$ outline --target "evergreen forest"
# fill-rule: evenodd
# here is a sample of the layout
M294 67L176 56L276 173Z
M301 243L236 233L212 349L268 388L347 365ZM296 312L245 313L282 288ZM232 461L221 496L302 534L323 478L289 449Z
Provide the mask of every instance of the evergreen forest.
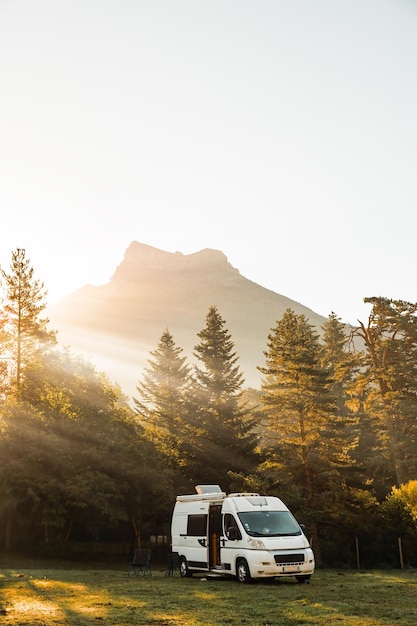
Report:
M0 549L49 556L71 555L77 550L130 550L163 537L169 546L170 518L177 493L194 493L196 484L218 484L226 492L254 492L279 496L306 528L319 567L417 567L417 304L380 297L364 298L372 306L369 318L349 328L332 312L320 330L311 325L306 317L288 309L265 338L264 362L257 365L262 377L259 389L247 388L239 363L239 354L220 310L213 304L208 310L191 355L186 354L166 327L142 371L137 372L137 394L130 400L113 381L80 356L58 345L56 333L45 316L47 289L37 277L24 248L12 252L10 269L0 268Z

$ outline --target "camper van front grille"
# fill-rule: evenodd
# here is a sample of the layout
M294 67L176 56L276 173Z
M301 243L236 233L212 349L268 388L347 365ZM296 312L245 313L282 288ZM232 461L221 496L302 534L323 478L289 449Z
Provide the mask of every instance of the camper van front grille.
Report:
M304 554L302 553L294 553L296 554L277 555L279 554L274 555L274 557L276 564L283 565L288 565L298 563L304 563Z

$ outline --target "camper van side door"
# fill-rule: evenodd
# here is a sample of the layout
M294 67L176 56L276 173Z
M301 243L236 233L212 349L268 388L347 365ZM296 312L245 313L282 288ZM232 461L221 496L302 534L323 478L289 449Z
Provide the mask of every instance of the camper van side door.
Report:
M189 568L207 569L208 567L207 525L207 514L189 514L187 522L187 558Z

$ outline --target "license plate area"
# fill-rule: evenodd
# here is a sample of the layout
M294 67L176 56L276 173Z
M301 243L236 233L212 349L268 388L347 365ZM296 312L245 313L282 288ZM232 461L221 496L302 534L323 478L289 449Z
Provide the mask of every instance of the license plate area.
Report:
M280 570L282 574L283 573L297 573L301 571L300 566L290 565L286 565L288 566L281 566Z

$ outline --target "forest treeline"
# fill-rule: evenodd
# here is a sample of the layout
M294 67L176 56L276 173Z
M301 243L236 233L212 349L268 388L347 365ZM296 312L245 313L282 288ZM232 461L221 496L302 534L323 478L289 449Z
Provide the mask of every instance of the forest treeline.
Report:
M169 534L170 517L177 493L192 493L197 483L219 484L225 492L252 491L280 496L306 527L319 565L356 566L359 546L362 565L399 567L399 539L405 565L417 567L417 304L380 297L366 298L372 309L368 320L351 329L332 312L320 330L312 326L306 317L288 309L265 337L264 362L258 365L262 377L259 389L246 388L233 339L215 303L209 309L191 355L185 355L168 328L164 329L143 370L137 372L137 394L129 401L117 384L69 348L58 348L57 335L44 315L47 291L36 275L24 248L13 251L9 271L0 268L1 292L0 331L0 549L64 555L76 541L124 542L133 545L146 543L153 536Z

